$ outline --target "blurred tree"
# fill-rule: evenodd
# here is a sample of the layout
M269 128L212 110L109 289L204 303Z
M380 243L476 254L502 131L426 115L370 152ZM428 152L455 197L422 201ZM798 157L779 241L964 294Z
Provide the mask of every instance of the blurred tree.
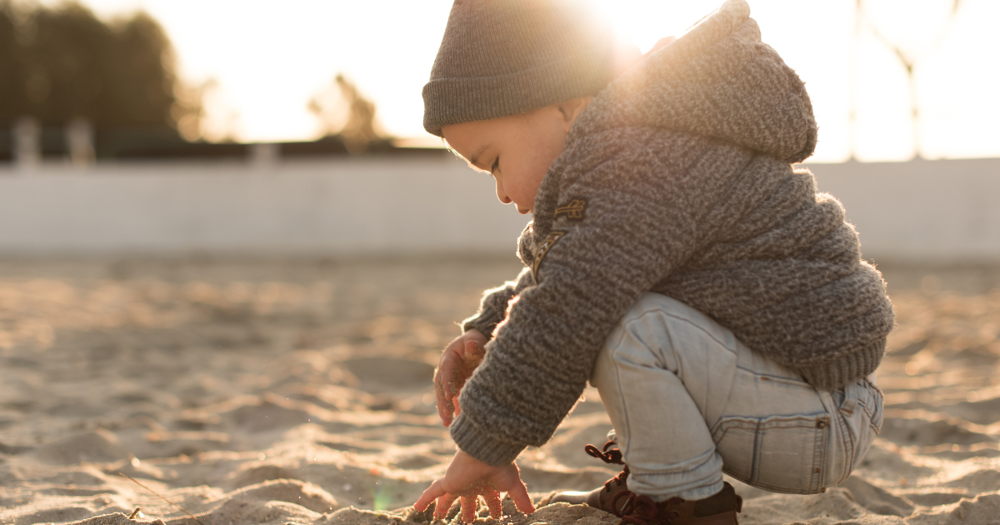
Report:
M202 114L198 101L185 100L183 105L178 103L177 94L185 88L178 81L175 68L176 61L171 43L159 23L143 11L108 22L101 21L89 9L73 1L54 7L0 0L0 96L4 102L0 107L0 126L7 127L22 117L29 116L39 120L43 125L62 126L75 119L85 118L97 129L129 128L176 129L179 119Z
M206 117L203 102L208 94L218 88L218 81L213 76L199 84L190 86L178 86L175 90L176 99L171 109L171 116L180 134L185 140L194 141L204 138L203 123ZM223 141L232 142L231 138L226 141L227 137L223 137Z
M4 103L0 108L0 121L9 126L13 120L7 117L8 110L14 107L23 107L25 103L24 98L24 93L19 81L21 77L21 69L18 59L20 46L17 40L17 34L16 13L7 0L0 2L0 98Z
M372 145L386 141L377 130L378 126L375 118L376 108L374 103L361 95L356 86L341 74L337 74L332 85L324 91L312 97L308 104L308 109L319 118L328 137L336 137L342 140L347 151L351 153L361 153L370 149Z

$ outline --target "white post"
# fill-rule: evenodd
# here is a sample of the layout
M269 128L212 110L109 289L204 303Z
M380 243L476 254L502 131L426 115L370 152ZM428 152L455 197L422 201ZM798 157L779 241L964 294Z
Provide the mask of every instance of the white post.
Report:
M74 166L83 167L94 164L95 160L94 135L93 126L85 119L81 118L77 118L70 121L65 130L67 143L68 143L71 161Z
M30 171L36 168L40 165L42 157L41 150L41 127L37 120L31 117L23 117L15 123L14 136L14 159L15 165L19 170L26 171Z
M252 168L262 170L272 169L277 163L280 157L279 145L272 143L257 143L250 145L250 163Z

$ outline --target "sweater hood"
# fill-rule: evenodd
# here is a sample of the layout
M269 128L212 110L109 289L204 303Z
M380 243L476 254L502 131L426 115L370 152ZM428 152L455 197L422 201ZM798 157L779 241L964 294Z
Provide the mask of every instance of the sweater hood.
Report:
M727 0L718 10L703 19L675 41L650 55L619 77L597 96L575 125L568 139L619 127L642 127L666 129L719 139L790 163L801 162L814 153L817 137L817 127L810 102L803 83L770 46L761 42L760 28L750 16L750 9L745 0Z

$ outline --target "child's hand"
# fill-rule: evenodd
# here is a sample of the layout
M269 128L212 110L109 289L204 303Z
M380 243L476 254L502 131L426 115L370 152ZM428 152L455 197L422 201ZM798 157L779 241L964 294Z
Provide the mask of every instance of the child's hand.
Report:
M435 372L434 381L437 400L437 409L444 426L450 426L453 420L462 411L458 405L457 398L462 387L482 361L485 355L486 337L476 329L470 329L450 343L443 352L438 367Z
M475 521L479 495L484 497L492 518L499 519L502 514L500 491L507 492L519 511L531 514L535 509L524 484L519 477L519 470L514 463L503 466L495 467L481 462L459 450L454 457L443 479L436 480L423 493L414 506L417 511L424 511L432 501L438 500L434 512L434 519L445 519L455 499L461 497L461 506L462 520L467 523Z

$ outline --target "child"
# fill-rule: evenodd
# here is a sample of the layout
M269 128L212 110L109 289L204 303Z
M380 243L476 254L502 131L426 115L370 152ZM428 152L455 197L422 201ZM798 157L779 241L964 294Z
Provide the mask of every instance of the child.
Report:
M446 348L435 379L440 414L459 448L444 478L433 482L414 506L421 510L437 499L435 516L443 517L456 497L462 497L463 519L471 522L479 494L497 517L500 491L506 491L521 511L534 511L513 461L524 447L544 445L590 381L598 389L614 426L613 440L602 451L588 446L588 452L606 461L628 465L621 474L591 493L562 493L552 500L591 504L633 523L735 524L742 501L723 480L723 471L751 485L778 492L815 493L842 482L860 462L882 424L882 396L872 381L895 318L880 273L861 259L857 236L834 197L817 193L812 173L792 166L812 155L818 131L802 81L763 43L745 0L730 0L672 43L624 66L609 33L586 21L573 4L557 0L456 0L425 93L425 128L442 138L473 166L494 175L498 198L534 218L519 240L518 254L526 267L517 280L485 294L479 314L464 323L465 333Z

